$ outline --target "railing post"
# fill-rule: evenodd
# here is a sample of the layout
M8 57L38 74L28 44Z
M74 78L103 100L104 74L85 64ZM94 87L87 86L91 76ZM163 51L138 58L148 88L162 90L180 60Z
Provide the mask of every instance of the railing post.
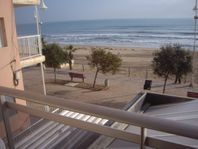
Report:
M45 78L44 70L44 66L43 63L40 63L41 71L42 78L43 90L44 95L48 94L46 92Z
M23 53L24 51L23 57L27 57L28 53L28 47L27 49L28 45L28 44L27 40L24 39L25 46L24 49Z
M41 35L39 35L37 36L38 44L39 54L43 55L42 54L42 46Z
M146 81L148 78L148 70L146 66L145 78Z
M143 127L141 127L141 135L139 136L141 136L140 149L144 149L145 148L144 143L145 145L146 135L146 131L147 129Z
M14 149L15 147L14 148L14 143L12 135L11 126L10 127L9 117L8 110L5 105L6 100L5 96L1 95L0 96L0 110L2 114L2 117L4 124L7 138L9 149Z
M31 46L30 48L30 42L28 37L27 41L28 45L28 57L31 56L31 48L30 50Z
M132 76L131 75L131 67L128 67L128 77Z
M83 65L82 63L82 67L83 73L85 70L84 63Z
M46 95L47 94L46 89L45 80L44 67L43 63L40 63L42 77L43 91L44 95ZM39 35L37 36L38 42L39 54L42 55L42 46L41 35ZM48 111L49 113L50 109L48 105L47 104L45 107L45 111Z

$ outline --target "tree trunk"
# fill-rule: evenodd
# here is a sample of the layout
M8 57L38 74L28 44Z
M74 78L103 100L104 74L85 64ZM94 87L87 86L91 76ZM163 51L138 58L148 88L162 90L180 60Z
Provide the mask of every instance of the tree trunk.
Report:
M56 84L56 68L54 68L54 80Z
M69 65L71 71L72 69L72 60L69 60Z
M176 74L175 78L175 82L173 83L177 84L178 80L178 76Z
M187 75L185 75L184 82L185 84L187 80Z
M165 93L166 85L169 73L165 76L165 79L163 89L163 95Z
M98 67L95 74L95 76L93 86L94 89L95 87L96 81L99 70Z
M181 84L181 77L179 77L178 82L179 80L179 84Z

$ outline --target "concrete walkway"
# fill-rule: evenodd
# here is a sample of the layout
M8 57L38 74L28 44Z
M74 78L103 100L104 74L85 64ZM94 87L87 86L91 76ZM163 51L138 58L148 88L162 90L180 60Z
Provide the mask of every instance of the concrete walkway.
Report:
M56 84L52 81L48 83L48 80L53 80L54 75L52 69L48 68L45 72L46 82L47 94L68 99L96 104L113 107L117 108L121 108L128 102L134 98L139 92L143 91L144 79L136 77L135 78L131 77L127 77L127 75L120 74L112 75L110 74L106 75L100 74L98 75L97 84L104 84L104 80L108 77L110 84L110 88L106 90L98 91L91 91L91 90L74 87L66 86L62 84ZM27 69L23 70L25 89L26 90L39 93L42 93L42 85L40 67L32 67ZM171 83L173 82L168 82L166 92L168 94L170 94L182 96L186 96L188 90L192 89L188 87L188 84L184 84L176 85ZM153 80L152 89L151 91L154 92L161 93L163 85L163 80L159 79L155 79L157 80ZM69 81L70 79L68 74L68 70L58 70L57 78L61 80L65 80ZM85 82L92 84L94 76L94 71L87 71L83 73L86 77ZM78 72L82 73L81 70L74 70L74 72Z

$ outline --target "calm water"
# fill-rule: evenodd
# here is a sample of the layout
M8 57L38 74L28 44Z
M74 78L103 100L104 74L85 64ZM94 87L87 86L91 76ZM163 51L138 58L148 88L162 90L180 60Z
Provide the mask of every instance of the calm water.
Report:
M188 48L191 49L193 44L193 19L131 19L129 20L106 20L84 21L72 21L64 22L44 23L42 26L42 32L45 38L49 42L54 42L62 44L87 45L100 45L115 46L138 47L147 47L154 48L159 47L167 43L179 43ZM18 25L17 28L18 34L21 35L35 34L35 25L31 24L24 25Z

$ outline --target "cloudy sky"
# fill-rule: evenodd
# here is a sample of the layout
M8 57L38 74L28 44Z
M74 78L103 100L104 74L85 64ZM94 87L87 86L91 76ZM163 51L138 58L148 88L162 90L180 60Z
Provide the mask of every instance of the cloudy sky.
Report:
M192 9L196 0L45 0L46 4L47 4L48 8L45 12L41 12L42 20L45 22L63 21L74 20L84 20L109 19L113 19L120 18L118 19L133 18L192 18L193 14ZM18 24L29 23L34 21L34 7L27 7L25 8L16 8L16 19Z

